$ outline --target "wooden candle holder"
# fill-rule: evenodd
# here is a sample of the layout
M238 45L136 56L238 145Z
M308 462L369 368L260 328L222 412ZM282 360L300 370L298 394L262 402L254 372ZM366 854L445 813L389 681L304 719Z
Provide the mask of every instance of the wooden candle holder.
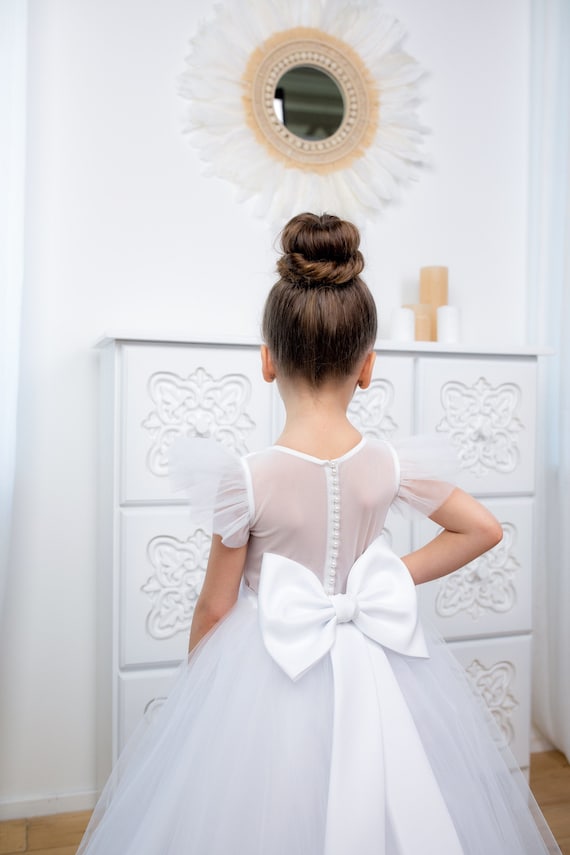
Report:
M437 340L437 309L443 305L447 305L448 301L448 268L444 266L429 266L420 268L420 304L428 306L429 312L429 338L419 340Z
M432 324L431 317L431 307L429 304L419 303L417 304L406 304L405 308L413 309L415 317L415 341L431 341L431 328Z

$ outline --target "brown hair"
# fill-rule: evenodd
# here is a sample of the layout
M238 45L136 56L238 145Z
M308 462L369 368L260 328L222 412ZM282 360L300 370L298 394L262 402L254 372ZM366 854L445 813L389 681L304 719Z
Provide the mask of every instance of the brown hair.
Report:
M377 328L376 307L371 293L359 275L364 267L364 258L359 250L360 236L356 226L333 215L304 213L293 217L283 229L281 236L282 255L278 261L277 268L280 278L267 297L262 320L262 333L277 368L286 376L298 376L317 387L330 378L348 376L374 344Z

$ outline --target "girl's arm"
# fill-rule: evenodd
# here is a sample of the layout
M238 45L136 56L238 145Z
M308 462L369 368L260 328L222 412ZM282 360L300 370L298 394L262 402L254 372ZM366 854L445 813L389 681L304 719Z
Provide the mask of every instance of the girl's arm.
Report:
M456 487L447 500L429 517L444 530L426 545L402 558L408 568L415 583L420 584L446 575L460 568L499 543L503 536L502 528L494 516L475 499Z
M244 567L247 548L247 544L237 548L224 547L220 535L214 535L213 539L203 586L195 607L192 621L189 644L189 653L193 649L212 627L226 615L236 602Z

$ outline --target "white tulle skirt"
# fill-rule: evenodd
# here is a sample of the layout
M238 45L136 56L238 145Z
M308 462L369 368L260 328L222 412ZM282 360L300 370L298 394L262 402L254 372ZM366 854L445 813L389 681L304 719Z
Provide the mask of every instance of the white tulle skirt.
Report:
M324 855L333 736L334 684L329 654L296 682L289 679L266 652L259 630L255 595L242 595L234 609L202 642L180 670L167 702L150 723L143 722L121 757L97 805L77 855L320 855ZM388 652L389 661L410 710L465 855L535 855L560 852L519 772L509 771L489 732L489 718L474 697L461 669L441 641L428 639L430 659L419 661ZM387 826L385 838L369 847L381 855L403 855ZM442 849L423 848L417 855L447 855ZM414 823L415 807L409 804L409 821ZM361 736L353 730L346 738L357 741ZM347 849L346 855L358 855L357 849Z

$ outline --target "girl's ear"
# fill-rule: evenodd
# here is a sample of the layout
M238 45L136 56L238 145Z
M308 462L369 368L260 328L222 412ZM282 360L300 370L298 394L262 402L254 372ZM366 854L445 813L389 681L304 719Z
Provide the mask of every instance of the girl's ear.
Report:
M358 385L361 389L365 389L369 387L371 380L376 357L376 353L372 350L366 357L362 366L358 379Z
M265 344L261 344L261 352L262 374L265 381L271 383L276 378L276 374L270 352L268 348Z

